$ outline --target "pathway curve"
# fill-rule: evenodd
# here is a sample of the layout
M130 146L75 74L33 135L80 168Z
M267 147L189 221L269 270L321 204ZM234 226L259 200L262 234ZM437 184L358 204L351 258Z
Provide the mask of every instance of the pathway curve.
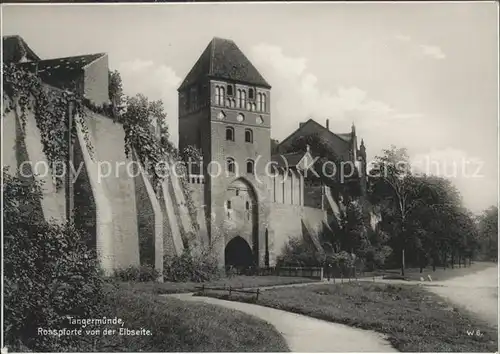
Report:
M494 327L498 329L498 268L494 266L467 275L455 277L447 280L430 282L428 281L412 281L383 279L382 277L368 278L360 279L360 281L373 282L389 284L419 285L423 287L427 290L440 296L452 304L462 307Z
M340 324L333 323L316 319L306 316L253 304L221 300L214 298L193 296L189 294L172 294L165 296L169 296L186 301L193 301L213 304L240 311L262 319L271 324L282 334L292 352L397 352L385 338L377 332L359 329Z
M456 305L463 307L496 328L498 327L498 267L491 267L471 274L443 281L435 282L432 287L425 287L430 291L441 296Z

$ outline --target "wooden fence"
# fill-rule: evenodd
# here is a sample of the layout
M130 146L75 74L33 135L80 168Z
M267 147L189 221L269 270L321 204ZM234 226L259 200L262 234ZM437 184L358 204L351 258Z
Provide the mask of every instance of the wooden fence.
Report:
M281 267L277 268L276 275L279 276L285 276L304 277L322 280L324 276L323 268L319 267Z
M315 279L322 280L324 277L324 272L322 267L304 267L298 266L296 267L275 267L259 268L237 269L228 269L227 271L228 275L248 275L269 276L298 277L302 277Z

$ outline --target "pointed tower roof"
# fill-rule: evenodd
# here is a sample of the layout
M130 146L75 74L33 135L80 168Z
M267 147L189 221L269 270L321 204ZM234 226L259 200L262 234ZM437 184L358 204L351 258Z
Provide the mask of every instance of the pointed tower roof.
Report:
M201 55L180 86L179 91L195 82L201 77L205 76L210 78L227 80L269 88L271 87L249 60L232 40L214 37Z

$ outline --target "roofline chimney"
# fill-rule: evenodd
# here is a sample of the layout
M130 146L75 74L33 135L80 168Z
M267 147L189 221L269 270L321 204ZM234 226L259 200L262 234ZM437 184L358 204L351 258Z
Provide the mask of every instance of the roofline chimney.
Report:
M329 130L329 119L326 119L326 129Z

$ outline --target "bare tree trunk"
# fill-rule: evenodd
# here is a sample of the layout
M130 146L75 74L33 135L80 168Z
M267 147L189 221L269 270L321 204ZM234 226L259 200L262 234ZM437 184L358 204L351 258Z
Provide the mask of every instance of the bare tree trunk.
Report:
M451 256L451 268L454 269L455 253L454 249L453 251L452 249Z
M401 275L404 276L405 274L405 249L403 245L401 253Z

